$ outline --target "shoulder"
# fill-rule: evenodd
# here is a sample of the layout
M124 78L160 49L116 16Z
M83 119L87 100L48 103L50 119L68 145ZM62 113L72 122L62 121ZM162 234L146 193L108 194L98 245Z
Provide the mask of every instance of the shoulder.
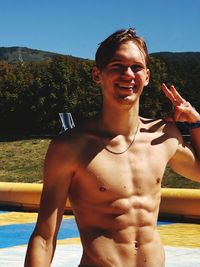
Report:
M185 147L185 143L183 139L182 135L175 123L171 122L166 122L165 120L161 119L146 119L142 118L141 121L142 121L142 125L141 132L148 133L148 136L147 134L142 138L148 139L150 143L152 148L162 149L160 150L163 156L164 154L169 161L176 153L180 148L181 147Z
M143 126L144 128L145 129L149 131L147 132L154 132L166 134L164 135L169 138L174 138L180 141L182 141L182 136L180 131L177 126L174 122L168 122L163 119L149 119L141 117L142 128Z
M184 141L181 133L175 123L171 122L166 122L165 120L161 119L149 119L141 118L142 125L141 126L141 133L146 133L143 138L148 138L152 146L157 145L162 145L163 148L170 153L175 153L179 146L184 144Z
M71 129L69 129L55 137L54 137L49 146L49 151L53 154L54 154L58 157L65 157L65 155L71 158L78 158L78 156L85 148L90 143L96 139L95 128L96 130L96 124L95 119L89 119L79 124L75 127Z

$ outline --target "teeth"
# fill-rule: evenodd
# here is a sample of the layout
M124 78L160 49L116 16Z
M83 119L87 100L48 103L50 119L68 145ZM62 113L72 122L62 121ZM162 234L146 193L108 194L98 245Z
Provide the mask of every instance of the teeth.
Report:
M129 89L134 89L135 86L121 86L119 85L120 88L126 89L131 90Z

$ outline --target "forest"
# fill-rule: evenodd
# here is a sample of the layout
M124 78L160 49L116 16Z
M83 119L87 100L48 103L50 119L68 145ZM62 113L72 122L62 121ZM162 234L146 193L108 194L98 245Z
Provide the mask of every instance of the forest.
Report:
M100 89L98 85L92 81L91 74L91 70L94 65L94 61L86 59L77 58L69 56L56 55L50 59L39 61L20 61L14 64L9 63L5 60L0 60L0 134L3 135L9 134L14 135L31 135L56 134L60 131L61 125L59 117L59 112L69 112L72 114L75 124L99 112L101 108L102 99ZM200 112L199 88L200 74L200 52L178 53L161 52L159 53L151 54L151 61L150 65L151 75L151 80L147 88L145 88L141 97L140 115L145 117L154 118L159 118L167 116L172 112L170 104L161 89L161 83L164 82L168 85L173 84L179 91L183 97L189 101Z

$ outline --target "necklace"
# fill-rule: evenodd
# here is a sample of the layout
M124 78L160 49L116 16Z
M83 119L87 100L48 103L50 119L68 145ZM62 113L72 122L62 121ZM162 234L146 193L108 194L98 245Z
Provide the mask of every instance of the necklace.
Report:
M105 145L105 150L106 150L111 153L116 155L125 154L123 153L127 152L134 142L138 131L139 129L140 121L139 121L135 132L132 140L128 146L124 151L118 152L113 151L106 146Z

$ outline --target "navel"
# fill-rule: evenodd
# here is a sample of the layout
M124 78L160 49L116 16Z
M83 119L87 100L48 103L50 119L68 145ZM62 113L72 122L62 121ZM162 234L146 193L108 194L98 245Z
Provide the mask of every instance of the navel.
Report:
M133 243L136 250L139 248L139 244L138 241L134 241Z

